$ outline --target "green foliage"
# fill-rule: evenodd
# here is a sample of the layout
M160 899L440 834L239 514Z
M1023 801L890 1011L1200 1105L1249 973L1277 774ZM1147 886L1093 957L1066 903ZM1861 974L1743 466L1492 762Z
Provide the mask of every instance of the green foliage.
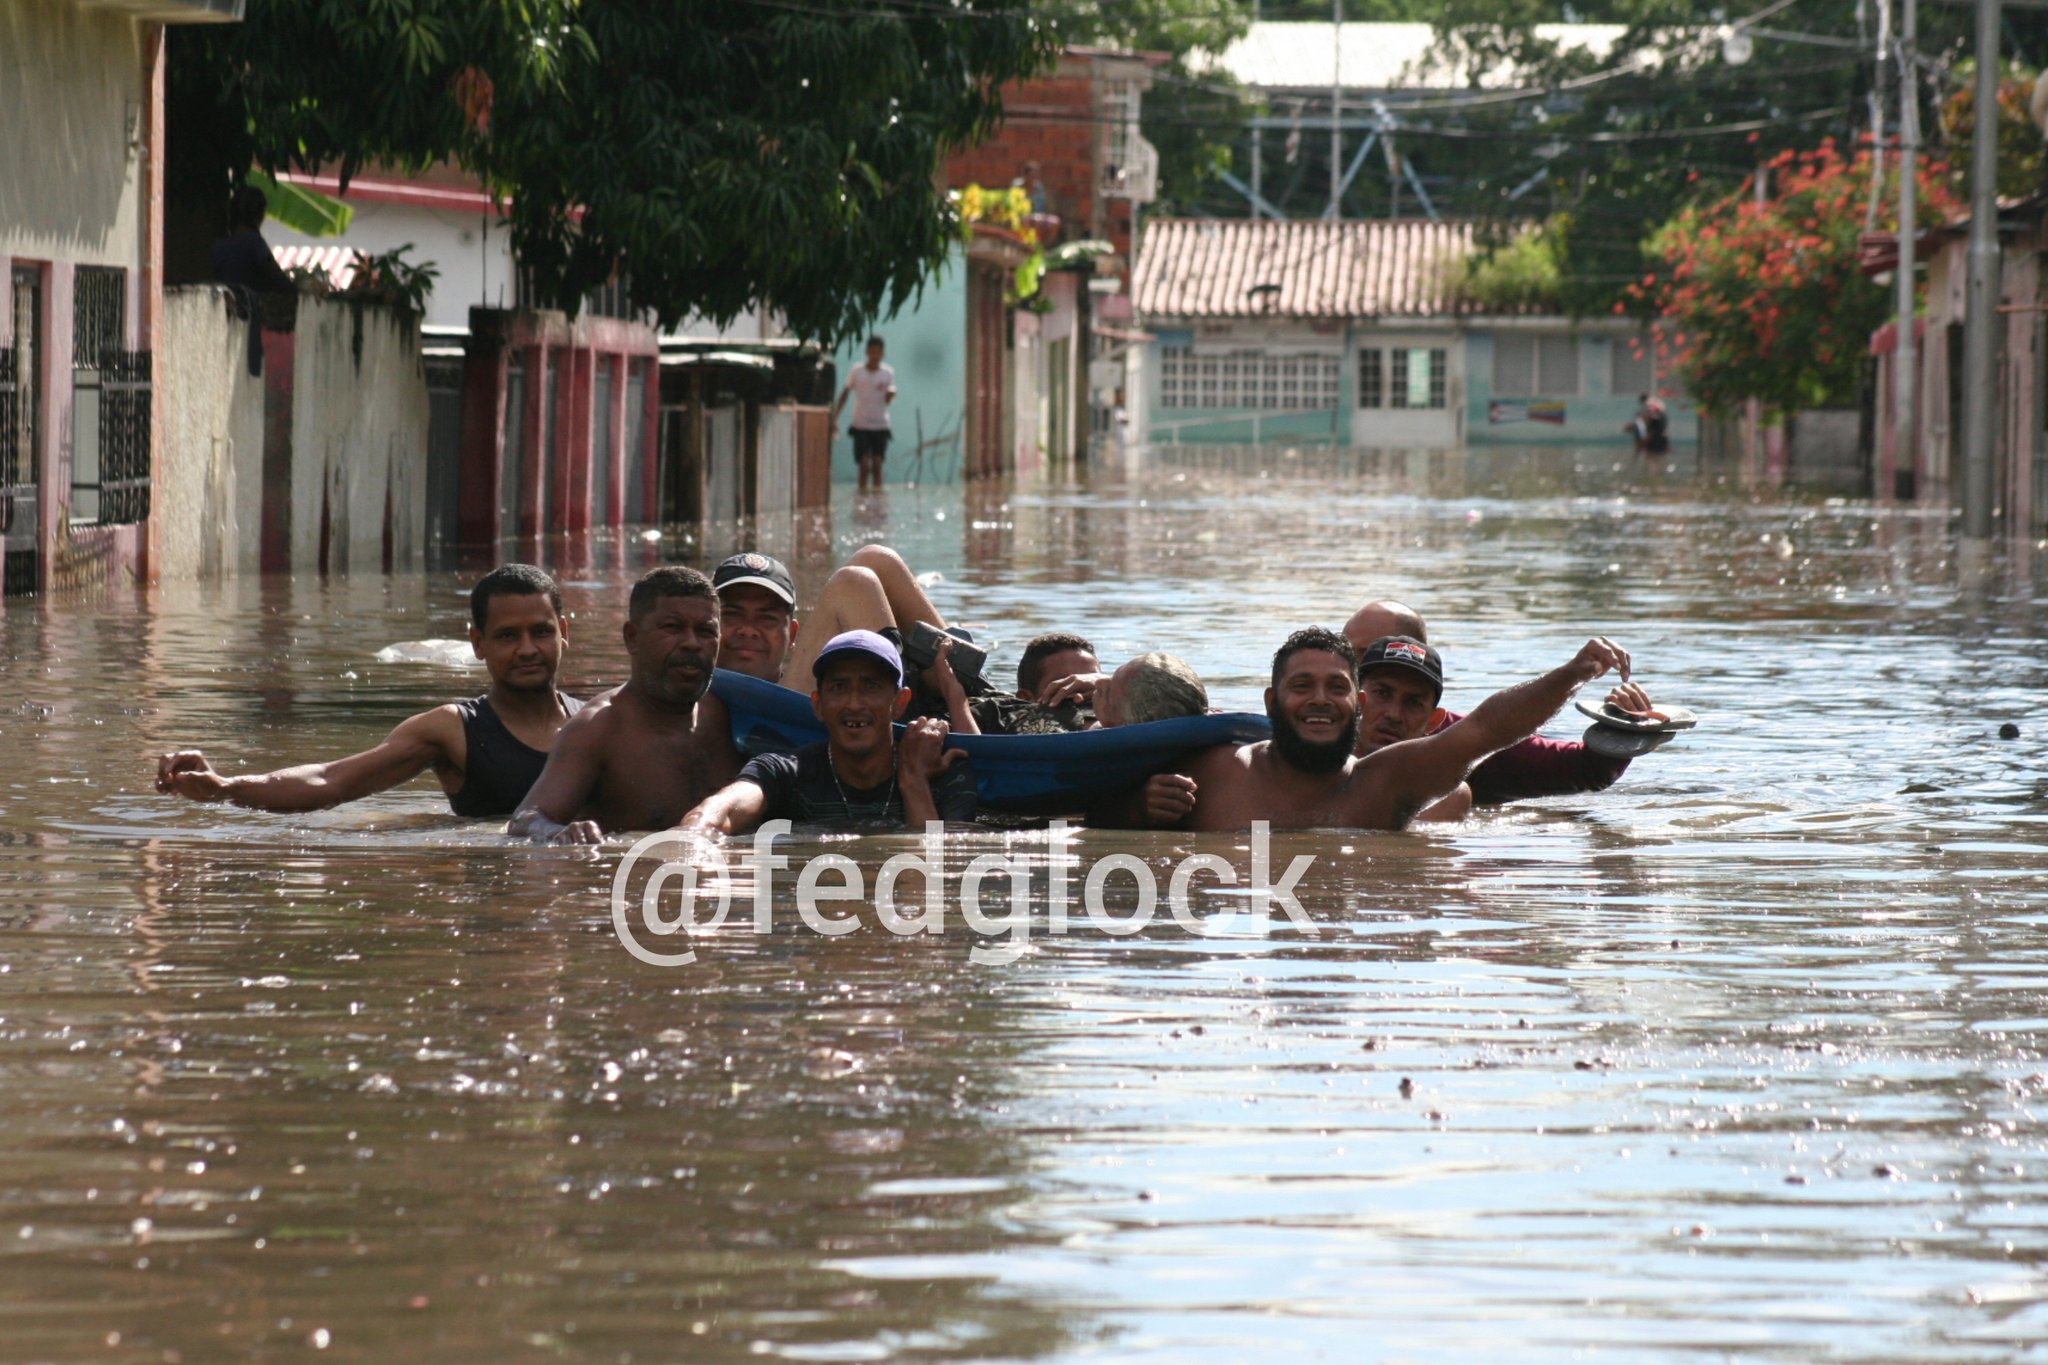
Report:
M1488 101L1457 108L1444 101L1411 117L1404 142L1426 172L1451 176L1451 186L1435 193L1445 213L1507 224L1566 215L1559 241L1564 305L1575 316L1605 313L1633 281L1664 268L1643 246L1657 227L1687 204L1714 201L1780 152L1811 150L1829 135L1850 147L1868 132L1876 24L1868 7L1802 0L1767 17L1763 28L1848 43L1839 47L1755 33L1748 62L1731 66L1723 57L1720 26L1756 6L1709 7L1692 0L1593 0L1567 8L1556 0L1444 0L1436 20L1440 50L1484 71L1512 63L1536 98ZM1931 135L1930 156L1961 164L1939 135L1934 110L1960 82L1957 60L1966 50L1971 22L1969 7L1922 4L1919 9L1921 55L1935 66L1918 84L1921 124ZM1533 26L1568 19L1625 25L1613 49L1600 53L1564 50L1537 37ZM2037 58L2048 51L2048 13L2008 10L2007 47Z
M354 206L295 183L276 180L258 169L246 172L245 183L265 194L269 218L290 229L312 237L333 237L345 233L353 220Z
M872 318L905 302L954 248L954 219L934 180L943 156L992 128L1000 112L998 86L1050 61L1056 38L1019 0L962 0L942 6L879 7L855 0L346 0L272 0L251 6L247 21L173 41L173 140L192 138L188 184L225 186L251 162L268 169L338 166L345 177L372 161L407 170L452 158L507 197L514 245L543 297L571 311L592 288L625 274L635 302L671 324L691 311L723 323L759 307L779 312L795 334L829 344L865 332Z
M2028 108L2036 73L2007 62L2000 73L1997 103L1997 192L2000 197L2019 199L2041 192L2048 174L2048 154L2044 154L2043 132L2034 122ZM1941 128L1951 147L1951 182L1958 193L1966 197L1974 149L1975 61L1958 63L1955 73L1957 88L1941 109Z
M408 242L388 252L374 255L359 251L355 254L353 275L350 283L340 296L386 303L415 314L424 314L426 301L439 274L437 267L431 262L412 262L406 258L415 245Z
M1569 228L1569 220L1561 218L1550 223L1518 231L1502 245L1450 263L1450 283L1454 292L1486 313L1509 314L1560 311L1562 298L1563 240Z
M1867 338L1891 311L1890 292L1861 273L1858 250L1874 162L1868 150L1844 158L1830 139L1810 153L1781 152L1768 163L1769 188L1762 202L1746 187L1678 213L1648 243L1662 268L1629 287L1630 300L1652 310L1672 324L1658 340L1704 408L1724 412L1743 400L1758 399L1774 414L1855 403L1865 377ZM1919 222L1938 222L1961 209L1944 184L1943 167L1923 165L1918 196ZM1895 228L1896 172L1882 177L1878 227Z

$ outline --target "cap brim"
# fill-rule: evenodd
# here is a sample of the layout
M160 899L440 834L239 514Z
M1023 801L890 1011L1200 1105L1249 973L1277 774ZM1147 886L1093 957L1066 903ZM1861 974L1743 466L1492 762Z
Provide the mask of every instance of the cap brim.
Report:
M845 658L857 658L870 661L895 670L895 679L899 689L906 684L901 663L894 663L885 656L870 649L857 646L846 646L841 648L822 651L813 661L812 670L814 681L820 677L830 662Z
M739 585L753 585L765 588L794 608L797 602L790 590L772 580L758 576L748 575L733 577L715 585L715 590L722 592L726 588Z

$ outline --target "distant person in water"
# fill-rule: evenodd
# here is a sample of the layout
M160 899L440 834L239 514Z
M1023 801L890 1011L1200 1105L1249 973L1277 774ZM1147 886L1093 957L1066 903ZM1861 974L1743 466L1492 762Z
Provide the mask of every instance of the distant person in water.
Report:
M1668 413L1662 400L1646 393L1639 395L1639 407L1628 428L1634 434L1635 454L1659 456L1669 454Z
M975 778L962 750L944 748L947 724L933 717L912 722L899 742L892 725L910 703L901 658L894 644L874 632L856 630L836 636L816 657L817 686L811 704L828 737L791 755L769 754L749 760L734 782L707 798L682 820L683 829L725 834L741 833L777 819L839 827L882 825L921 831L929 820L972 821L976 810Z
M325 809L395 787L431 769L457 815L502 819L514 811L542 772L560 729L583 705L555 689L555 678L567 640L560 616L560 594L552 578L534 566L512 563L487 574L470 592L471 647L491 675L491 689L473 700L448 704L407 719L375 748L340 760L233 777L218 774L200 750L183 750L160 757L156 790L204 802L224 802L277 813Z
M885 342L878 334L867 339L865 364L853 368L831 412L834 426L849 397L854 401L849 433L857 466L858 492L883 491L883 466L891 436L890 406L897 395L894 369L883 362Z
M1388 744L1439 732L1461 719L1460 714L1439 709L1443 680L1442 662L1433 649L1427 650L1434 669L1403 666L1406 660L1362 662L1377 640L1397 636L1427 646L1426 624L1417 611L1397 601L1375 601L1362 606L1345 625L1344 636L1362 656L1359 706L1361 721L1355 753L1363 758ZM1628 767L1629 758L1604 756L1580 742L1533 736L1488 757L1470 773L1462 791L1418 818L1461 819L1475 806L1491 806L1517 800L1600 791L1612 785ZM1647 692L1632 680L1612 689L1605 700L1628 711L1645 712L1653 705Z
M1352 754L1358 732L1357 653L1343 636L1319 627L1295 632L1275 655L1266 704L1274 735L1268 742L1206 749L1188 768L1198 798L1186 826L1196 830L1234 830L1265 820L1277 828L1399 829L1456 789L1470 768L1489 754L1529 736L1585 683L1612 669L1628 676L1628 654L1605 639L1590 640L1569 662L1540 677L1494 694L1457 724L1429 736L1389 746L1361 760Z
M711 581L695 569L666 565L644 574L632 588L622 637L632 666L628 682L592 700L561 732L544 772L509 825L510 835L557 843L596 843L608 833L669 828L700 801L730 781L739 767L725 707L708 692L720 645L720 603Z

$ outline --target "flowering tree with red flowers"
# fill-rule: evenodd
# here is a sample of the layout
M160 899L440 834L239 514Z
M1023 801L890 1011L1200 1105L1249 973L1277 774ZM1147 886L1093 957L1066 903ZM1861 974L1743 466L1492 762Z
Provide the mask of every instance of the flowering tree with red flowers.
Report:
M1774 414L1854 402L1863 377L1869 336L1887 318L1891 293L1858 269L1858 242L1864 226L1872 168L1868 149L1845 158L1830 138L1813 151L1782 151L1765 165L1767 196L1759 203L1753 180L1734 194L1683 210L1652 235L1647 251L1665 267L1628 287L1630 301L1667 321L1656 344L1669 349L1665 359L1705 410L1722 411L1753 398ZM1948 188L1945 165L1923 164L1919 177L1919 223L1929 227L1959 215L1961 206ZM1878 226L1895 229L1896 172L1887 170ZM1615 304L1616 313L1630 311L1627 301Z

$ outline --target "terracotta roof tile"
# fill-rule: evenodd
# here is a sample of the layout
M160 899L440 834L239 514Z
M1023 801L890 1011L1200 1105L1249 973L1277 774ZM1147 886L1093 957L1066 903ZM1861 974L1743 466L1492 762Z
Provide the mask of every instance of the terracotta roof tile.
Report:
M1221 318L1267 316L1333 320L1380 317L1434 317L1472 311L1452 290L1447 264L1473 252L1473 224L1416 220L1279 221L1254 220L1156 219L1145 224L1135 274L1134 297L1138 313L1145 318Z

